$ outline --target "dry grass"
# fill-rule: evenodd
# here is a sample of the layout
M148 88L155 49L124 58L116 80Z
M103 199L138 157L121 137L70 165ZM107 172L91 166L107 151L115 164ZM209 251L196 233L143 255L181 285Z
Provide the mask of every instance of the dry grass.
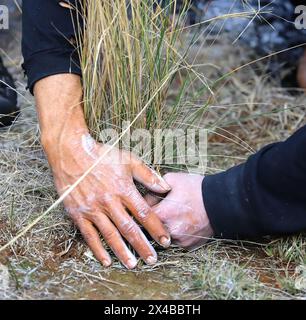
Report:
M107 298L149 298L238 299L272 299L305 298L305 291L297 289L296 284L305 265L305 237L301 236L284 239L267 239L261 244L243 242L213 241L193 252L186 252L179 249L159 250L160 263L152 268L141 264L136 271L128 272L117 262L109 269L104 269L92 256L73 225L65 215L62 207L58 207L1 255L0 259L0 297L4 299L13 298L19 299L86 298L100 299ZM187 98L182 102L193 112L209 102L201 121L209 130L209 173L215 173L242 161L251 153L266 144L286 137L305 123L305 95L297 90L294 95L274 81L269 80L266 70L266 60L242 69L214 87L214 95L206 91L191 102ZM54 203L57 198L48 166L39 142L39 135L33 99L24 92L22 74L19 68L15 68L14 63L18 65L20 60L15 47L8 52L11 59L10 65L18 81L19 91L25 98L21 97L22 115L17 124L9 130L0 131L0 169L1 177L0 192L1 196L0 211L0 246L4 244ZM255 58L246 48L229 43L223 38L213 39L199 34L199 40L191 50L189 58L190 63L201 64L197 69L199 73L204 74L212 86L225 73ZM9 274L9 284L5 289L2 280L6 273L1 270L7 270ZM169 97L178 95L178 85L169 88Z
M177 5L175 0L170 1L166 7L161 8L157 1L129 1L127 6L126 1L116 0L117 1L86 2L85 9L85 31L82 38L81 48L84 94L84 106L86 118L89 126L93 133L98 137L101 129L110 128L121 128L123 121L131 121L137 118L132 128L158 128L163 126L165 121L165 103L170 85L175 77L179 72L188 68L185 59L188 52L188 44L184 49L180 46L181 28L186 22L186 9L182 8L180 15L175 15ZM172 112L175 116L178 111L174 106Z

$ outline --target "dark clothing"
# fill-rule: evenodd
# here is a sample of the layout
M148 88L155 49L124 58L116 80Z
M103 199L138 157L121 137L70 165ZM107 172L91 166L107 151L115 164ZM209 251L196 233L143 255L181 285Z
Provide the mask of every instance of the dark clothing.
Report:
M266 235L280 235L306 231L306 125L285 141L269 145L248 159L246 163L234 167L222 173L206 177L203 181L202 187L205 206L213 228L217 235L226 238L258 237Z
M12 77L8 71L5 67L2 60L0 55L0 128L11 125L18 115L19 114L19 110L17 106L17 94L14 82Z
M206 177L203 183L203 196L206 209L216 235L228 238L247 237L257 237L265 235L286 234L306 230L306 128L305 126L286 141L269 145L256 154L250 157L246 163L233 168L223 173ZM23 0L23 43L24 67L28 77L29 88L32 92L35 82L44 77L60 73L73 73L81 75L78 56L75 47L69 40L74 37L74 28L71 17L71 10L60 7L57 0Z
M41 1L33 0L23 0L23 30L22 49L24 60L23 66L28 78L28 86L32 94L34 85L37 81L45 77L57 74L66 73L81 75L80 63L77 49L73 40L75 39L75 29L77 26L76 10L70 10L59 5L60 1L54 0L45 0ZM77 5L77 1L69 0L73 7Z

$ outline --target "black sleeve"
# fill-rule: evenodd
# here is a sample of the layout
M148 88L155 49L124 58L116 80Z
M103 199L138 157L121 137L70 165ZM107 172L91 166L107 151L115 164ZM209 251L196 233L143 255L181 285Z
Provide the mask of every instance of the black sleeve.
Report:
M245 238L256 238L266 235L283 235L306 231L306 125L285 141L269 145L250 157L245 163L232 168L222 173L205 177L202 186L202 190L205 207L212 226L217 236L230 239Z
M38 80L51 75L62 73L71 73L81 75L78 52L75 43L75 35L77 31L78 22L82 23L76 9L72 10L60 6L58 0L23 0L23 30L22 49L24 60L23 67L28 78L28 86L32 94L34 85ZM77 8L78 0L68 0L73 7Z

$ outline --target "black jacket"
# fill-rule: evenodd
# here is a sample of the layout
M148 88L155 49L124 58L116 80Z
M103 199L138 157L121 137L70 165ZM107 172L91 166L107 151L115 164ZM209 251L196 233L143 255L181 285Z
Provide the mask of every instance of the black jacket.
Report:
M277 235L299 232L306 230L306 125L286 141L277 143L267 146L257 153L249 158L247 162L222 173L206 177L203 181L203 196L206 209L216 235L228 238L257 237L265 235ZM24 68L28 77L28 84L31 92L36 81L51 75L61 73L73 73L81 75L77 51L71 40L74 36L75 32L72 22L70 10L60 7L57 0L23 0L23 44ZM78 1L69 0L74 4Z
M306 125L285 141L269 145L250 157L245 163L232 168L222 173L206 177L203 181L202 187L204 203L213 228L217 235L226 238L260 237L266 235L282 235L306 231Z
M81 72L77 47L74 41L75 37L75 28L77 24L76 10L71 11L59 5L60 0L45 0L41 1L33 0L24 0L22 5L23 7L23 20L22 27L23 31L22 42L22 51L24 59L23 67L28 78L28 86L32 94L34 85L37 81L45 77L57 74L66 73L81 75ZM69 0L75 7L78 3L78 0ZM73 19L75 23L72 23Z

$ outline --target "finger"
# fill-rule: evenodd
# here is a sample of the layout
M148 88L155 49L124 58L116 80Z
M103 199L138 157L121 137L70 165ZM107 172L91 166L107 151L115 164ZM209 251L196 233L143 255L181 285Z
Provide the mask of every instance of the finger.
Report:
M164 247L170 247L171 241L169 233L164 226L158 217L153 211L143 198L136 188L130 192L129 195L124 198L124 202L133 215L143 226L149 233L153 238L154 240Z
M158 204L163 198L160 197L151 193L147 193L144 197L144 199L150 207L152 207Z
M79 229L81 233L89 247L92 251L95 256L105 267L109 267L110 266L112 262L111 258L108 253L103 247L101 241L101 240L97 231L90 221L83 219L77 223Z
M148 264L152 264L156 263L157 259L157 255L154 249L136 223L130 215L129 216L120 202L117 203L112 203L111 207L109 207L109 216L118 229L122 235L131 245L136 251L143 260Z
M104 239L110 247L119 260L123 263L126 268L131 269L135 268L137 265L137 260L130 250L128 248L122 238L118 230L109 219L108 217L103 214L98 216L94 221L95 226L99 229Z
M133 177L139 182L145 186L150 190L159 193L166 193L170 191L171 187L166 183L164 179L157 174L154 170L148 167L145 163L138 159L132 159L132 169Z

